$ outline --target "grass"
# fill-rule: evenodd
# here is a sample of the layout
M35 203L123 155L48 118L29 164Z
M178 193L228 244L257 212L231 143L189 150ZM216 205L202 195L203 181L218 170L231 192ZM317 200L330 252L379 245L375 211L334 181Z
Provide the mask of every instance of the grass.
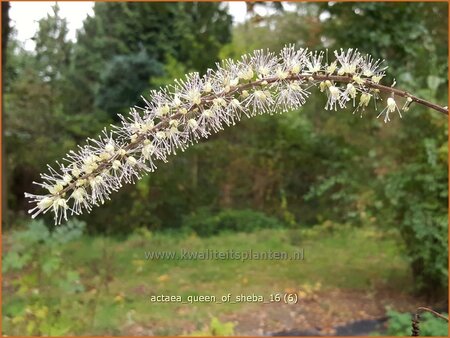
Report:
M83 237L67 244L60 250L64 264L74 268L79 272L85 291L69 295L54 287L47 300L44 295L31 297L15 288L12 293L3 294L4 334L11 334L13 313L19 313L29 306L32 299L51 308L51 299L56 302L54 307L67 306L67 310L83 318L85 324L69 334L122 334L127 327L140 327L151 328L151 333L159 335L189 333L210 322L212 316L219 317L239 311L248 311L261 307L260 303L219 304L209 303L180 304L176 303L151 303L150 295L179 295L185 298L190 295L214 295L218 298L229 293L233 295L263 295L267 301L270 294L306 290L313 288L328 289L369 290L385 285L403 292L411 283L409 268L394 235L387 237L372 229L342 227L330 232L321 228L304 230L295 229L263 230L252 233L225 233L214 237L202 238L192 235L153 233L143 230L124 240L101 237ZM146 260L145 251L178 251L182 249L193 251L212 249L225 252L231 249L239 253L251 249L256 252L281 251L291 253L300 248L304 249L304 260L259 261L221 260ZM3 277L14 285L14 280L25 278L30 270L24 269L19 273L8 273Z

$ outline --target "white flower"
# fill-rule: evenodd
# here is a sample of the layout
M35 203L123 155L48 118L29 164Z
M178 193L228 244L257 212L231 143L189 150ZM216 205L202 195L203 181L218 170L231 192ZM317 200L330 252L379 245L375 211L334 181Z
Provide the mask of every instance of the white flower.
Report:
M155 136L156 136L157 139L164 139L166 137L166 133L163 131L158 131Z
M384 121L386 123L390 121L390 113L397 111L401 119L402 117L401 113L394 99L395 98L389 97L387 100L387 104L386 106L380 113L377 117L378 119L381 115L385 114Z
M403 107L402 106L402 111L408 111L410 106L413 101L413 99L412 98L408 96L406 101Z
M121 166L121 162L118 160L114 160L112 164L112 168L115 170L118 170Z
M60 223L63 218L67 221L67 210L68 208L67 201L63 198L58 197L53 200L52 207L54 214L55 221L56 223Z
M371 95L367 93L362 93L360 97L359 106L363 107L367 107L370 101L371 97Z
M312 73L316 73L320 71L322 67L322 62L324 53L322 52L314 52L314 54L310 54L309 57L309 59L307 61L307 67L309 72Z
M356 73L357 68L363 60L359 52L355 48L355 50L351 48L346 51L345 52L342 48L339 54L337 51L334 52L337 59L340 64L340 68L338 70L338 75L348 74L352 75Z
M179 97L177 96L179 95L175 95L174 98L173 102L173 106L176 108L180 107L180 106L182 103Z
M287 78L288 76L288 72L285 71L280 67L279 66L276 72L276 76L277 74L278 79L283 80Z
M220 97L213 99L213 106L214 104L217 108L217 106L221 106L225 107L227 104L225 100L221 97Z
M257 72L259 78L265 78L270 76L274 69L277 64L277 59L274 54L269 52L265 52L262 50L258 50L254 52L250 62L254 65L254 68Z
M72 169L71 173L74 177L78 177L81 173L81 171L76 167L73 168L75 169Z
M89 182L91 186L92 188L93 186L93 188L99 184L101 184L103 182L103 178L101 176L97 176L95 177L91 177Z
M62 191L64 187L63 186L61 183L58 183L53 186L48 187L48 191L53 195L57 195L60 191Z
M375 76L371 76L373 77L371 78L374 83L380 83L378 82L382 79L383 75L373 75Z
M289 72L295 75L300 73L300 72L304 67L307 61L308 56L307 55L307 49L302 48L297 50L292 44L288 46L283 48L279 56L283 59L284 69L287 72Z
M166 137L170 137L169 138L174 136L174 135L178 134L179 131L178 131L177 127L173 126L167 130L166 131Z
M173 119L169 121L169 126L171 126L178 127L179 123L179 122L180 121L176 120Z
M355 101L357 94L357 90L355 86L351 83L348 83L346 87L346 89L342 95L345 100L348 101L352 100L353 102L353 106L355 105Z
M254 96L259 100L264 101L267 99L267 96L265 92L261 90L257 90L254 92Z
M358 75L353 75L353 78L352 76L353 82L354 80L356 84L360 85L364 85L365 81L366 80L364 80Z
M258 72L261 77L263 77L268 76L270 72L270 68L269 67L265 65L260 65L262 66L258 67Z
M204 88L203 90L207 93L210 93L212 90L212 86L210 82L209 81L205 83ZM198 100L195 101L198 102Z
M297 80L290 83L280 90L278 97L277 102L282 107L286 107L286 109L291 109L303 105L306 101L307 96L308 98L309 92L302 88L302 82Z
M207 109L203 111L202 114L204 116L207 118L209 118L213 116L213 114L211 110L209 109Z
M233 86L233 87L238 85L239 83L239 78L237 77L233 79L231 79L229 84L231 85L229 86Z
M196 120L194 119L189 119L188 123L191 128L194 129L198 127L198 124Z
M338 88L335 86L331 86L329 87L330 95L331 95L333 99L338 99L339 97L340 92Z
M293 66L292 64L291 71L293 74L298 74L300 72L301 68L301 67L300 63L295 63Z
M170 112L170 108L168 104L164 104L164 105L158 107L156 114L156 116L161 117L168 114ZM140 130L140 124L139 126L138 124L139 128L138 130Z
M394 99L390 97L390 98L387 99L387 107L390 112L394 112L396 107L397 107Z
M142 153L145 159L149 160L154 151L155 150L155 146L151 144L148 144L144 146L142 150Z
M53 198L49 197L46 197L42 199L36 204L38 205L39 209L44 210L52 206L53 202Z
M91 209L88 199L88 196L86 190L82 187L75 189L72 194L71 197L74 201L73 207L72 214L76 214L78 215L82 213L83 209L83 208L89 210Z
M63 181L65 186L66 185L70 183L72 179L72 176L68 174L65 174L63 177Z
M354 85L350 83L348 83L347 86L347 90L348 94L350 97L350 98L354 99L356 97L357 91Z
M246 66L245 69L241 70L238 75L240 79L247 80L247 81L253 79L254 75L253 69L249 66Z
M332 74L336 71L337 67L337 62L335 61L333 62L329 65L326 68L326 73L328 74Z
M133 156L129 156L127 159L127 163L132 166L135 166L137 163L136 157L135 159Z
M114 153L115 149L114 145L111 143L107 143L109 144L106 144L105 148L104 148L106 152L110 153Z
M366 77L381 76L382 78L382 72L388 67L381 67L381 66L384 61L379 59L375 61L370 55L366 55L362 63L361 62L362 74Z
M197 90L193 89L187 93L188 98L192 103L196 104L200 104L201 102L201 94L199 90Z
M78 202L82 202L83 201L86 194L86 192L84 188L79 188L75 189L71 196L73 198Z
M154 121L150 119L151 120L146 121L145 125L144 123L143 131L145 132L149 131L154 128Z
M328 89L328 99L326 104L325 109L330 110L337 110L337 109L338 104L342 109L345 105L345 100L341 100L341 96L342 94L340 88L337 87L333 85L331 85Z
M235 98L231 100L231 104L232 106L238 108L236 107L241 107L241 104L239 100Z

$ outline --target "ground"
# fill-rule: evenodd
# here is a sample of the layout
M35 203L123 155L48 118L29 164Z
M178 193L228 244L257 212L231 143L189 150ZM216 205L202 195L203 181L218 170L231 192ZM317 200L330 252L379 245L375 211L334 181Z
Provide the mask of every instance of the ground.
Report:
M397 234L379 231L375 228L358 228L339 226L333 228L262 230L251 233L227 233L207 238L201 238L193 234L153 233L143 230L125 239L83 236L61 247L59 253L66 267L74 268L80 276L79 284L83 285L82 291L68 295L66 291L53 287L49 293L44 285L24 292L19 289L20 281L30 279L34 272L33 267L5 273L3 283L4 301L4 334L14 333L14 316L37 304L47 307L50 313L58 311L58 318L66 316L67 334L131 335L173 335L211 332L211 318L216 318L222 323L234 323L234 335L265 335L298 330L322 334L334 334L337 326L363 319L376 319L385 317L387 307L400 311L413 311L417 306L426 305L425 300L413 295L413 285L410 271ZM247 260L192 260L146 259L145 254L150 251L178 251L182 249L193 252L211 249L224 252L231 249L242 252L251 249L258 252L277 251L293 252L303 250L304 260ZM227 294L262 295L267 304L259 303L222 304L206 303L183 304L177 303L151 303L150 295L179 295L185 298L189 295L215 295L219 298ZM292 305L281 302L268 302L270 294L297 294L298 302ZM10 241L4 247L14 244Z

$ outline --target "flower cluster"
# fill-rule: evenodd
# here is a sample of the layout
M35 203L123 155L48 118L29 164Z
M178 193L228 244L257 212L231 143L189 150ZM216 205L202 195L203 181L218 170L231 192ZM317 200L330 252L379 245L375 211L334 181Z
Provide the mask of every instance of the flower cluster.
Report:
M317 87L327 95L326 110L335 110L346 107L350 103L358 111L363 111L371 101L380 100L379 91L369 84L378 84L385 74L380 60L375 61L370 55L364 56L354 49L335 51L334 62L325 62L323 52L314 52L287 46L278 55L268 51L258 50L249 55L243 55L239 61L226 60L202 76L197 73L188 74L185 78L175 81L174 85L150 93L150 97L142 108L132 108L127 116L121 116L121 124L109 131L105 130L97 139L88 139L86 144L67 154L62 163L56 162L57 170L48 165L49 172L41 175L42 182L33 182L47 191L41 195L25 193L34 207L29 211L33 218L50 210L54 213L55 224L59 224L71 214L79 215L85 211L90 212L93 206L103 204L113 191L117 191L124 183L135 183L143 174L155 171L157 162L167 160L168 156L193 144L239 121L243 116L250 117L265 113L271 114L285 112L302 106L310 94L310 89ZM386 108L379 114L385 116L385 122L390 121L390 114L399 110L393 98L388 98Z

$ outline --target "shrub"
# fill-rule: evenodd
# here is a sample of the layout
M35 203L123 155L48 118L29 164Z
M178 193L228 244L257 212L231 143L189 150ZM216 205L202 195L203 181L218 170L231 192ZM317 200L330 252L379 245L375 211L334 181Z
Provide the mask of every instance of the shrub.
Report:
M184 218L183 223L183 227L195 231L200 236L212 236L224 231L251 232L258 229L269 228L280 228L284 226L282 222L275 218L253 210L236 210L228 209L221 211L216 214L212 214L208 209L201 209L196 213L192 214Z
M415 162L403 163L401 167L385 177L384 198L378 209L379 213L378 219L382 219L388 226L398 228L406 247L417 290L429 296L446 297L448 281L448 184L447 143L446 138L440 136L440 142L429 139L422 141L422 148L416 149ZM439 152L443 150L443 157Z
M71 301L71 296L84 291L85 287L81 282L79 272L65 261L62 251L66 244L81 237L86 226L84 222L73 219L51 232L42 220L29 222L25 229L16 231L10 234L7 241L7 249L2 258L2 272L9 275L8 281L14 288L14 298L10 293L8 298L5 298L4 324L7 331L14 335L44 335L57 336L68 334L75 326L80 324L81 320L75 319L78 309L74 308L80 304ZM26 271L26 275L18 275ZM58 294L65 297L57 297Z
M410 336L412 329L412 315L408 313L400 313L389 309L388 313L389 319L387 331L387 335L394 336ZM434 317L431 313L425 313L421 315L420 326L420 336L448 336L448 323L442 319Z
M189 335L192 336L230 336L234 335L234 330L235 324L232 322L222 322L214 316L211 320L210 325L203 328L202 330L193 332Z

